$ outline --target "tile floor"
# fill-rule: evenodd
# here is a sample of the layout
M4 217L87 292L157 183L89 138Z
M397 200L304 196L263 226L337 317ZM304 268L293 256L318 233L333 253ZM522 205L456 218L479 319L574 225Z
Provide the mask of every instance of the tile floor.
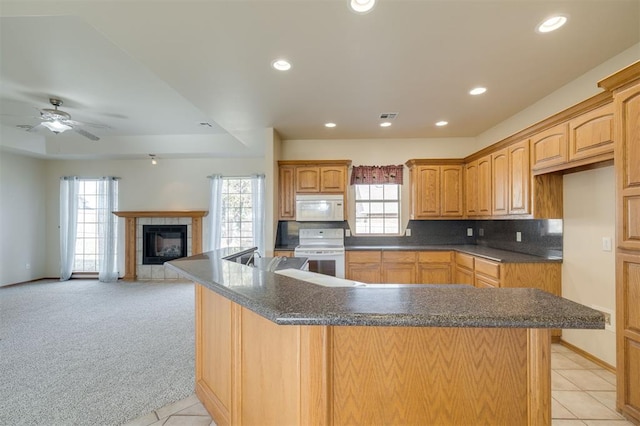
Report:
M615 375L560 344L552 344L552 426L634 426L615 411ZM126 424L125 426L216 426L195 395L193 396L166 406Z

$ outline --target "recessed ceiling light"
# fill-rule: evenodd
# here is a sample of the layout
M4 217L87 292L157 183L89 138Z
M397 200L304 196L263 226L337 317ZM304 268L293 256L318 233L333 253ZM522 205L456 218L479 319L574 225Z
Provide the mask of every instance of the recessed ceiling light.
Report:
M484 87L476 87L469 91L469 94L472 95L479 95L484 93L488 90Z
M435 125L440 127L445 126L449 123L446 121L439 121L435 123Z
M542 23L537 26L537 32L542 33L547 33L555 30L563 26L567 21L567 17L562 15L557 15L546 19Z
M390 122L381 122L380 125L380 127L388 127L392 125L392 123Z
M290 69L291 68L291 64L286 60L282 59L277 59L272 62L272 67L277 70L282 71L286 71Z
M325 123L325 127L329 128L333 128L336 127L336 124L332 122L327 122L329 123Z
M368 12L373 8L375 4L375 0L349 0L349 4L351 9L355 12L363 14Z

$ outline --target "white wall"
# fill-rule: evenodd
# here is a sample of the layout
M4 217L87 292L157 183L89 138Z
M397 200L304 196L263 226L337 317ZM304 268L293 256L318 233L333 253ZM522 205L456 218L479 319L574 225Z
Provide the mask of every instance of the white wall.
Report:
M61 176L75 175L83 177L116 176L122 178L119 182L119 210L131 211L160 210L208 210L210 185L208 175L218 173L228 176L244 176L254 173L264 173L265 163L263 158L247 158L239 159L217 158L179 159L167 159L159 158L157 165L153 166L149 160L54 160L48 161L47 173L41 180L47 195L47 209L49 213L46 218L47 241L46 276L59 276L59 236L58 232L59 210L59 180ZM124 253L124 238L120 238L120 253ZM123 236L124 223L121 218L121 235ZM275 197L267 189L266 197ZM121 271L124 264L121 258Z
M45 188L43 184L45 180L45 169L46 161L13 154L6 151L0 151L0 224L2 224L0 238L0 286L27 281L43 277L45 273L46 232L45 219L47 214ZM25 268L28 263L31 269Z
M597 306L615 313L615 184L614 167L605 168L564 175L564 256L562 268L562 296L587 306ZM616 364L616 351L615 332L607 330L563 330L563 339L613 366ZM602 237L612 238L612 251L602 251Z

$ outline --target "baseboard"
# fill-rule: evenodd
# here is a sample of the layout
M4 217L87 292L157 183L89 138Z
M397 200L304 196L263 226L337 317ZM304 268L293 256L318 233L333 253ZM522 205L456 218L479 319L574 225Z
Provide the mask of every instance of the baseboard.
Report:
M613 366L596 357L580 348L563 340L560 338L560 344L577 353L592 362L598 365L604 369L616 374L616 368Z
M21 282L13 283L1 286L0 287L0 288L14 286L24 284L35 283L39 281L52 280L59 280L59 277L42 277L44 278L39 278L25 281Z

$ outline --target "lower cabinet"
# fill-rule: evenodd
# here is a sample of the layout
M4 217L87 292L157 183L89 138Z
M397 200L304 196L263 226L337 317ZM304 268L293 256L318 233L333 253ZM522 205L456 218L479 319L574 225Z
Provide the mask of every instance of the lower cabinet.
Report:
M454 282L460 284L465 284L474 285L474 257L470 255L462 253L456 252L455 255L455 271Z
M418 266L416 282L422 284L447 284L455 282L452 275L453 257L454 252L450 251L434 252L418 252Z
M381 251L347 251L345 256L346 260L346 278L357 281L368 283L381 283Z
M416 283L416 268L417 252L413 251L382 251L382 283L399 284L412 284Z
M274 252L274 256L277 257L294 257L294 251L290 250L275 250Z

